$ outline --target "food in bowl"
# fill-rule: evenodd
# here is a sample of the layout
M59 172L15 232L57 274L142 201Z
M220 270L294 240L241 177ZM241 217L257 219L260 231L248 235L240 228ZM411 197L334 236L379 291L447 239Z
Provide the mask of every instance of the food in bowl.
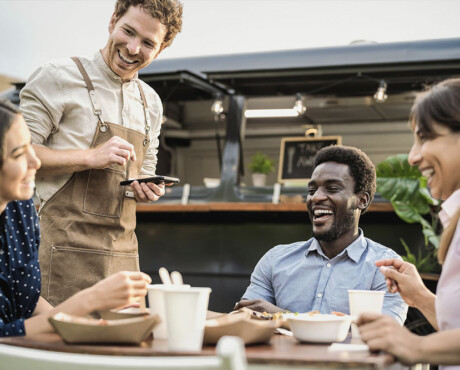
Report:
M286 317L289 323L290 329L297 340L306 342L325 343L340 342L346 339L352 321L352 317L348 315L326 314L314 314L310 313L296 314L287 314Z

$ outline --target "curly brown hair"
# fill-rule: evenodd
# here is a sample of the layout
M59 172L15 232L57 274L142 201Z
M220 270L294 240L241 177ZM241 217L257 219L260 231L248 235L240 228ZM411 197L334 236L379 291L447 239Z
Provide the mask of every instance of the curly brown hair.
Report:
M325 162L334 162L348 165L350 174L355 181L354 192L356 194L366 192L369 194L369 203L362 213L366 212L369 205L373 200L376 189L376 172L375 167L367 155L361 150L355 147L334 145L323 148L317 153L314 159L314 168Z
M128 10L131 6L136 7L138 6L154 18L159 20L162 25L166 26L167 30L164 40L160 48L160 51L171 45L176 36L182 29L182 20L183 6L178 0L117 0L114 11L116 20L122 17Z

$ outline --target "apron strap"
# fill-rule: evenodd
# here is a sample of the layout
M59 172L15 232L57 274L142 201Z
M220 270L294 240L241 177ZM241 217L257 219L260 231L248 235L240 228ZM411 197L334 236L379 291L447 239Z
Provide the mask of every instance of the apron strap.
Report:
M139 80L137 79L136 81L138 86L143 104L144 109L145 123L146 121L145 128L145 137L143 145L146 146L147 144L150 140L150 134L149 136L150 130L150 119L148 109L147 101Z
M89 93L90 98L93 108L93 112L98 118L100 124L100 128L101 132L106 132L108 128L102 118L102 111L96 99L95 90L93 85L86 71L78 57L71 57L77 66L84 80Z
M71 57L77 66L84 80L89 93L90 99L93 106L93 110L94 114L98 117L100 124L100 128L101 132L106 132L108 128L102 118L102 111L97 101L94 87L86 71L78 57ZM147 101L139 80L136 80L140 93L144 109L145 127L145 138L143 143L144 148L150 140L150 119L149 117Z

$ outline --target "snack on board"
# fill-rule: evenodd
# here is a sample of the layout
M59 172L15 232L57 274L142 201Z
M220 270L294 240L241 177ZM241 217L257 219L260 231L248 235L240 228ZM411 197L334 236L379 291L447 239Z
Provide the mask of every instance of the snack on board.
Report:
M238 336L243 340L244 344L263 343L269 341L276 328L279 328L280 322L276 320L251 320L251 313L247 311L235 311L230 314L224 314L211 319L206 320L204 336L204 343L212 344L216 344L223 335Z
M110 324L105 320L103 319L97 319L88 317L84 317L71 315L64 313L61 312L54 315L54 319L64 322L88 325L99 326L106 326Z
M152 315L123 319L111 320L97 319L70 315L63 313L59 313L49 318L50 323L58 333L66 342L71 343L139 343L151 334L154 327L161 321L158 315Z
M270 320L277 321L279 326L281 326L281 327L289 330L288 322L284 316L290 312L283 312L269 313L265 312L261 313L261 312L254 311L248 308L243 308L238 311L234 311L237 312L247 312L250 314L250 318L256 320Z
M263 312L260 317L266 319L270 320L274 320L283 319L283 315L288 312L279 312L273 313ZM255 312L252 313L255 314Z

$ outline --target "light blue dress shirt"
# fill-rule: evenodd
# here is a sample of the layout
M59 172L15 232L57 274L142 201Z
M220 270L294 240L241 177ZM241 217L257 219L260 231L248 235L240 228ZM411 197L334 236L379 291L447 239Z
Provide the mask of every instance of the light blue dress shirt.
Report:
M305 312L317 310L324 314L334 311L349 313L348 290L373 290L388 291L384 277L373 263L379 259L394 258L401 258L394 251L365 237L360 228L358 238L336 257L329 259L323 252L319 243L316 239L284 245L278 245L267 252L257 264L251 276L251 283L244 294L242 299L263 299L283 309L293 312ZM401 326L405 321L408 307L399 294L391 294L387 292L384 299L383 313L391 316L397 320Z

